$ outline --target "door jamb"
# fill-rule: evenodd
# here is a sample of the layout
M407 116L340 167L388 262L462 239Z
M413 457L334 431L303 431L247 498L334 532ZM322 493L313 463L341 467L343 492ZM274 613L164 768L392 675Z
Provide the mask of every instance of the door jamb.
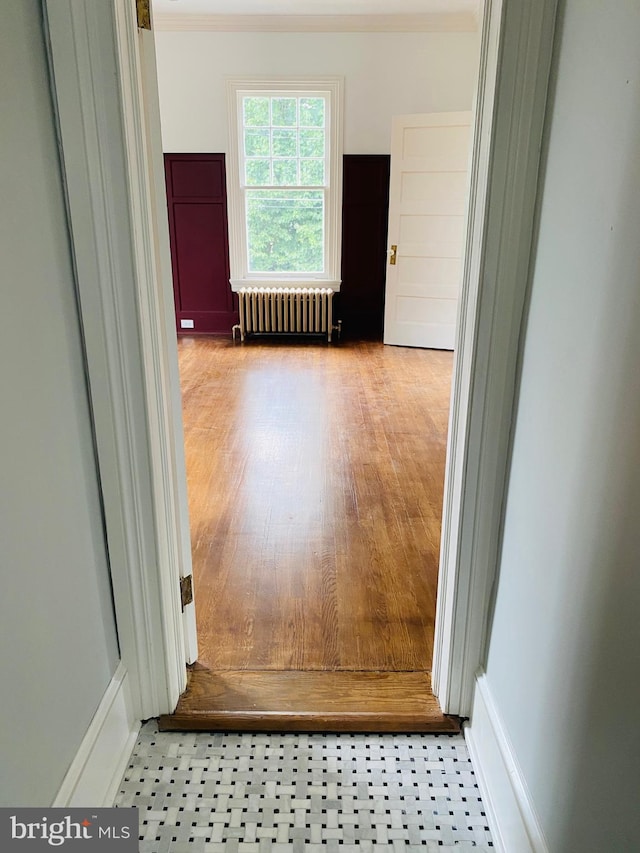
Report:
M433 666L433 690L446 714L470 715L476 673L484 661L491 605L497 574L504 497L506 492L510 437L516 397L516 369L531 256L539 163L555 24L556 0L485 0L463 279L459 310L447 456Z
M137 27L134 5L130 0L113 0L118 58L125 148L140 321L140 334L147 393L147 410L149 422L149 442L154 480L154 496L160 549L163 556L158 572L162 586L165 647L168 667L175 670L171 681L186 679L185 666L198 660L198 646L195 615L195 592L190 603L182 606L179 580L192 574L192 562L180 383L164 165L162 146L154 35L149 29ZM160 637L149 638L159 643Z
M121 88L124 151L130 221L123 222L111 200L122 190L122 176L100 134L109 134L101 113L100 58L104 53L105 35L91 18L98 3L72 0L45 0L45 9L59 21L48 33L53 69L53 94L57 102L62 156L66 174L70 218L93 408L98 461L101 472L121 658L131 673L141 719L173 711L185 683L185 660L189 657L181 627L177 580L189 560L184 469L179 444L182 429L174 338L167 331L173 323L170 282L155 280L157 252L168 252L157 213L158 166L145 148L148 118L141 89L140 44L131 0L111 0ZM459 318L448 453L433 671L434 690L445 712L469 715L475 674L483 659L492 587L495 580L516 376L515 369L531 251L538 165L557 0L485 0L469 218ZM138 307L135 319L139 349L123 347L123 330L133 319L125 314L117 272L123 253L130 252ZM135 441L131 420L139 403L131 394L141 373L144 387L143 441Z

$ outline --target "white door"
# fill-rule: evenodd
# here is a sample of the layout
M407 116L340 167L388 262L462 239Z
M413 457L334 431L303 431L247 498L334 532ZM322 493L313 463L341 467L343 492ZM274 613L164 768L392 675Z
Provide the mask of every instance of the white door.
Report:
M394 116L392 128L388 247L385 305L384 344L444 349L453 349L459 290L462 277L461 259L468 190L467 174L470 154L471 112L452 112Z

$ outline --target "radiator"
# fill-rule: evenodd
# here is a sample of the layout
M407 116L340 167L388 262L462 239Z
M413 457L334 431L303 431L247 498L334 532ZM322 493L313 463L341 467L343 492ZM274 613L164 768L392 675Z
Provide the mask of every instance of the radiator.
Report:
M304 289L280 288L243 288L237 291L239 299L239 324L233 327L233 336L239 328L242 342L247 334L303 333L327 335L328 343L332 340L333 323L332 310L333 290L328 288Z

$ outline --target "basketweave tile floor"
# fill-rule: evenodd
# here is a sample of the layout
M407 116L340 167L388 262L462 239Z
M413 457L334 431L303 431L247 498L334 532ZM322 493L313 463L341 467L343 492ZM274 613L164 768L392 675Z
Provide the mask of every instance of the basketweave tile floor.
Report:
M141 826L140 853L293 853L318 849L338 853L374 851L384 847L397 851L488 851L494 848L465 742L461 735L281 734L240 733L158 733L155 721L144 724L117 798L118 807L138 806Z

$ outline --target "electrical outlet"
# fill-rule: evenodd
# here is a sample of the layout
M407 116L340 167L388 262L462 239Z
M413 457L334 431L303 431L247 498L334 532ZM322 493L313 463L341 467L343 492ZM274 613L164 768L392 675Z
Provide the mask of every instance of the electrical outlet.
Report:
M194 321L190 319L181 319L180 322L180 327L183 329L193 329L194 327Z

